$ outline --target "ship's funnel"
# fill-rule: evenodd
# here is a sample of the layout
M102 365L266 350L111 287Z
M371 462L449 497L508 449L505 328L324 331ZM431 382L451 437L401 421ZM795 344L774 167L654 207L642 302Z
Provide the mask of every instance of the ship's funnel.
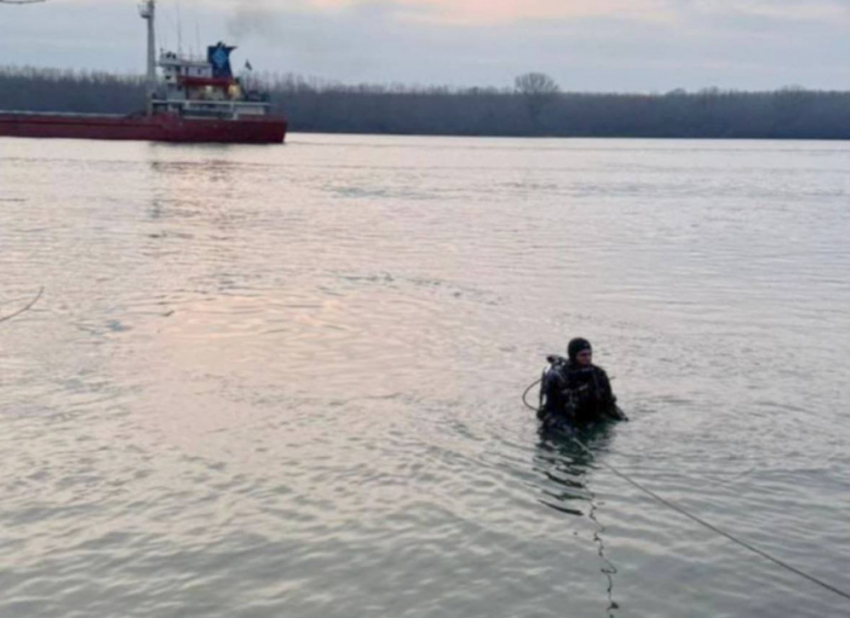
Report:
M213 69L213 76L217 78L233 78L230 60L230 54L236 47L232 46L228 46L221 42L213 46L208 47L207 54L207 58Z

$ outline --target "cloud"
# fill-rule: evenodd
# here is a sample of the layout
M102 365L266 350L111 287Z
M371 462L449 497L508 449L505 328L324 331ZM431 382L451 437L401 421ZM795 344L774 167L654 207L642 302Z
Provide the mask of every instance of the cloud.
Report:
M568 90L643 91L712 86L747 89L768 89L796 83L813 88L849 89L850 81L850 4L844 0L601 0L597 2L559 0L181 0L185 47L196 39L205 44L223 38L240 46L239 58L249 58L258 71L292 72L347 82L508 86L517 74L531 70L547 72ZM54 0L29 7L0 7L0 63L138 71L144 67L144 31L132 3L109 0ZM175 48L177 0L160 0L159 45Z
M691 4L695 12L705 15L735 17L744 16L786 21L817 21L826 22L837 19L847 19L850 15L850 5L844 0L694 0Z
M366 6L392 7L400 19L458 25L502 25L530 21L552 20L567 21L589 18L604 18L673 23L694 15L711 16L742 16L792 21L799 20L823 22L850 17L850 5L844 0L299 0L294 4L328 12L338 12ZM280 3L273 0L255 0L251 6L279 7Z
M447 25L503 25L526 21L553 20L567 20L605 16L627 17L648 20L664 20L673 17L668 10L670 0L306 0L313 7L320 10L337 11L372 5L393 6L399 18L408 21L426 22Z

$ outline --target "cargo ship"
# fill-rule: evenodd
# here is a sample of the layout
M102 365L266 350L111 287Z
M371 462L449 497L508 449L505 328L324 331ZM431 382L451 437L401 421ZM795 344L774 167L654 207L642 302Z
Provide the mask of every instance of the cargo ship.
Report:
M230 55L235 48L221 43L208 47L206 58L185 56L181 53L161 52L157 62L155 48L156 0L143 0L139 5L140 16L147 21L147 109L128 115L92 114L52 112L0 111L0 137L63 138L82 139L254 144L271 144L284 142L287 126L286 119L272 113L270 98L267 93L248 88L231 72Z

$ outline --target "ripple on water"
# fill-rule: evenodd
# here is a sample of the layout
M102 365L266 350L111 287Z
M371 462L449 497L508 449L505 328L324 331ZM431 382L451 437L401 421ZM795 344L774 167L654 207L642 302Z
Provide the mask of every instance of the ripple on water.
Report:
M659 505L565 441L542 436L518 399L545 359L578 333L591 339L632 422L586 438L596 455L680 505L839 587L849 588L850 539L846 531L848 475L846 404L850 401L848 154L845 144L749 142L502 140L297 136L285 149L207 148L4 139L0 234L3 262L0 315L43 285L46 294L30 312L0 327L0 456L6 464L0 486L0 616L435 616L829 616L847 613L843 602Z

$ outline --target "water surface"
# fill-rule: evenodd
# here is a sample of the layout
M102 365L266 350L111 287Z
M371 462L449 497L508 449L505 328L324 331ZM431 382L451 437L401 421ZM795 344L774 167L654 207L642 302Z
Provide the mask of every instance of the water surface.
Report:
M850 420L850 144L819 142L527 140L295 135L285 147L227 147L0 139L0 315L12 312L44 286L44 296L33 310L0 328L0 616L259 617L837 616L850 614L849 602L786 572L652 501L565 440L543 438L518 396L538 376L546 354L561 352L570 336L588 336L632 422L584 436L597 457L712 522L838 587L850 589Z

